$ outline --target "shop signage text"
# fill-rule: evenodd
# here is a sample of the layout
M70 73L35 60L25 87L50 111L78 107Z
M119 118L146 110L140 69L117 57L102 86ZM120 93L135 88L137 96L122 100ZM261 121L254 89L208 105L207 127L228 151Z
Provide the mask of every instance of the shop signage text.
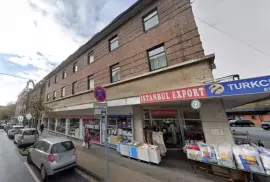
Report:
M140 95L140 102L143 103L150 103L157 102L170 101L179 100L194 99L203 98L207 97L206 92L204 86L197 86L199 87L194 87L179 89L172 90L159 92L151 93L144 94Z
M154 116L177 116L177 110L151 110L151 115Z
M205 89L208 97L227 96L235 95L250 94L262 93L266 92L270 92L270 76L263 76L265 77L260 77L247 79L231 81L227 82L216 83L208 85L205 85Z

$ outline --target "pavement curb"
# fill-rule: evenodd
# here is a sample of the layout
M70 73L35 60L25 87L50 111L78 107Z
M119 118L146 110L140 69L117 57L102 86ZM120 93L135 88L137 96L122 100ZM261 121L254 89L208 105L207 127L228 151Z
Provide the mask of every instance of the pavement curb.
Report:
M92 172L81 166L77 164L77 166L76 167L80 170L93 177L97 180L101 182L104 182L106 180Z

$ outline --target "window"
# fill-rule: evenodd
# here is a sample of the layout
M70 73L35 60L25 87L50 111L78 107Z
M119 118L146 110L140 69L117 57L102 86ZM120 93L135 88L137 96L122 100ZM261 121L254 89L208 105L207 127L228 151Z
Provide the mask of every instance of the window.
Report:
M62 75L62 79L66 78L67 76L66 70L63 70Z
M50 78L48 81L48 87L50 87Z
M93 52L89 52L91 53L88 53L87 58L87 63L89 64L93 62L94 62L94 57Z
M50 94L47 94L47 101L51 100L50 99Z
M78 82L73 82L72 85L72 94L75 94L75 90L76 84Z
M55 75L55 79L54 82L57 83L58 81L58 77L59 76Z
M89 76L88 77L88 90L94 89L95 83L94 85L94 80L93 75Z
M53 100L57 99L56 98L57 93L58 92L54 91L53 96Z
M146 31L159 24L159 20L156 8L154 11L152 11L143 17L144 29Z
M110 46L110 51L111 51L117 48L118 46L118 36L117 35L115 36L109 40Z
M66 152L74 149L74 146L72 142L70 141L65 141L67 142L63 142L55 144L52 146L51 153L55 154L60 153Z
M73 65L73 73L77 72L78 70L78 66L76 61Z
M61 97L65 97L65 87L62 87L61 90Z
M117 64L113 66L112 65L110 69L111 73L111 82L113 83L119 81L120 81L120 69L119 64Z
M159 69L167 66L167 62L165 52L164 46L163 45L159 47L157 47L148 51L148 55L149 59L150 69L151 71Z

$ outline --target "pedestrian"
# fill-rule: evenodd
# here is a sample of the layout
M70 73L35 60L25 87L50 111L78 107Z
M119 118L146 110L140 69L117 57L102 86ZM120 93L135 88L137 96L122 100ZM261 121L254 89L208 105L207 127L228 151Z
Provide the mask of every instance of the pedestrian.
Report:
M90 142L91 139L90 136L88 129L85 130L84 142L84 146L82 147L86 148L87 147L89 149L91 145Z
M40 128L41 136L44 129L44 124L42 122L40 125Z

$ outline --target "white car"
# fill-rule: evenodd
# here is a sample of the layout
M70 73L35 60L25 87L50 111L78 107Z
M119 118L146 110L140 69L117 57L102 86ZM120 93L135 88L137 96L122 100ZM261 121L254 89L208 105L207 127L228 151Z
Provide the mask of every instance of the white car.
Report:
M23 128L25 129L21 129L18 134L15 135L14 143L18 143L17 144L19 148L21 145L27 145L36 143L39 139L39 135L38 131L34 128Z

